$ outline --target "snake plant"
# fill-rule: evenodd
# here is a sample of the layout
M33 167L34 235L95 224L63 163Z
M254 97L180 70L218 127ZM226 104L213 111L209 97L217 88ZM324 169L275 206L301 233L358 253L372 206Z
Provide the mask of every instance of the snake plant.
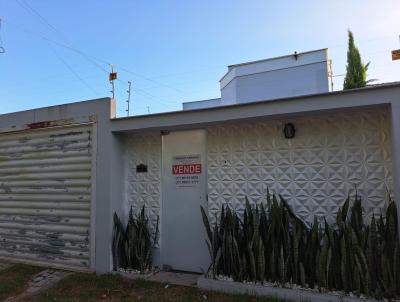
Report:
M317 287L323 290L339 290L381 298L400 297L400 246L397 210L395 202L390 198L385 215L373 216L367 224L364 214L360 196L356 193L354 198L348 197L338 210L335 224L328 224L327 220L319 221L315 216L313 225L308 226L296 215L283 197L272 194L268 191L265 202L252 207L246 198L245 203L245 210L241 213L234 211L227 205L222 206L220 213L214 224L210 224L206 210L201 209L207 236L206 240L211 258L211 264L207 274L214 279L218 275L228 276L237 281L276 282L281 284L292 283L311 288Z
M138 270L142 272L150 269L152 264L152 250L158 239L158 229L159 219L157 218L154 234L151 233L149 225L149 220L146 213L144 205L135 216L131 207L129 213L127 226L125 227L116 213L114 213L114 225L112 246L113 262L114 270L121 268Z

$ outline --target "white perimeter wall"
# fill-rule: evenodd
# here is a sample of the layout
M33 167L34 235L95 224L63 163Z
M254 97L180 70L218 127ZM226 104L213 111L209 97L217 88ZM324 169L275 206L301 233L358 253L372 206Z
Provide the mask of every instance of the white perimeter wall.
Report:
M286 197L297 214L311 223L314 216L325 217L332 223L338 208L345 200L348 193L354 193L355 185L362 198L367 214L378 213L386 204L386 187L392 192L392 175L390 129L390 116L386 108L357 112L335 113L289 119L215 126L208 128L208 176L209 210L212 218L224 203L239 211L243 210L246 195L253 204L265 201L267 188ZM125 184L125 207L127 215L130 205L137 211L144 203L149 212L153 226L161 208L161 136L159 132L136 135L126 135ZM285 139L282 130L285 122L293 122L296 128L296 135L294 139ZM149 173L136 173L136 165L143 163L148 165Z

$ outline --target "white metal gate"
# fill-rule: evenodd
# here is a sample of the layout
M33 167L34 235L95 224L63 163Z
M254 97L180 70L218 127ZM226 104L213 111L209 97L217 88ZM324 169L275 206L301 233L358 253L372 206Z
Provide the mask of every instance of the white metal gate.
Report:
M162 204L161 251L163 264L170 265L173 269L196 272L206 271L209 265L210 260L205 240L206 234L200 210L201 205L207 210L206 192L207 188L206 171L206 134L205 130L184 131L172 132L162 137L162 162L163 166L162 179L162 191L163 197Z
M48 128L37 130L30 130L0 134L0 258L77 269L88 269L90 265L90 233L92 169L92 124L72 126Z

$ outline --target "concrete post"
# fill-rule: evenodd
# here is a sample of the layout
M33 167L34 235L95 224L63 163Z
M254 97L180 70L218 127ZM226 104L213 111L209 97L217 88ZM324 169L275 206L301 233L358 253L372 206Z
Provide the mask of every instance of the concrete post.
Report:
M96 225L95 234L95 264L94 266L96 273L109 273L112 269L112 255L111 251L112 229L112 218L114 211L116 201L112 194L113 172L113 166L115 162L115 158L118 154L118 148L113 135L110 129L111 118L114 116L115 104L113 100L103 103L101 108L94 108L97 112L97 148L96 187L95 223Z
M392 101L391 106L391 128L392 150L393 176L394 195L395 201L397 205L398 216L400 217L400 99L396 101ZM399 226L399 233L400 231L400 224Z

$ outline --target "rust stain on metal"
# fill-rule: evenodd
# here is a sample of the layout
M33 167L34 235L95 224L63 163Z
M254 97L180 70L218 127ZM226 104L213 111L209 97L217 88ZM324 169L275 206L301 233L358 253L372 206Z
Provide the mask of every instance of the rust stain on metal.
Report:
M26 129L31 129L31 130L35 129L39 129L57 126L71 124L75 121L72 119L63 119L65 120L49 121L44 121L32 123L26 125Z
M39 122L28 124L27 123L27 128L30 129L37 129L46 128L52 126L52 122L48 121L42 121L44 122Z

